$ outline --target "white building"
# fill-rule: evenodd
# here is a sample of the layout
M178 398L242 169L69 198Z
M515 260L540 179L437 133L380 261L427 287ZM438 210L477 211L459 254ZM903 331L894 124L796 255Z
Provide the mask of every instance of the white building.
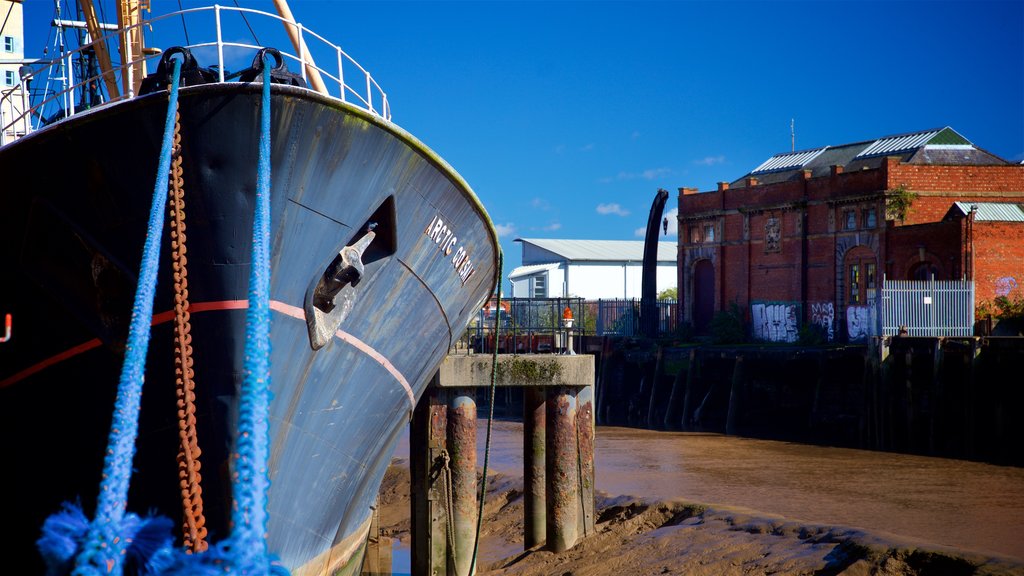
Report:
M20 123L10 126L16 117L21 116L27 104L27 93L22 91L20 69L26 63L24 57L23 8L21 0L0 0L0 65L0 129L3 133L0 137L0 144L10 141L26 133L27 115Z
M513 297L581 297L587 300L641 298L644 241L638 241L536 239L519 238L515 240L522 243L522 264L509 274ZM674 287L677 282L676 270L677 244L673 242L658 242L657 292Z

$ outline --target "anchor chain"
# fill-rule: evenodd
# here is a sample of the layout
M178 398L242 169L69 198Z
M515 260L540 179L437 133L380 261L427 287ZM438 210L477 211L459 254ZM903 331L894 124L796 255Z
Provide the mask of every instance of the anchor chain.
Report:
M184 189L183 188L180 125L180 114L176 109L173 141L171 173L169 179L170 229L175 309L175 361L177 408L180 444L177 459L183 510L183 545L189 553L204 552L208 547L202 497L200 451L197 439L195 408L194 377L189 306Z

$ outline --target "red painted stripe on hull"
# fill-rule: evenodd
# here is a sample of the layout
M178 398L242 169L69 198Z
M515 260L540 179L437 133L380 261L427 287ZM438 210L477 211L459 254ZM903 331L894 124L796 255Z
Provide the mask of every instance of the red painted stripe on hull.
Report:
M411 408L415 408L415 396L410 384L401 372L383 355L370 345L351 334L339 329L336 333L336 337L352 346L377 362L389 372L403 388L407 395ZM100 346L101 342L97 337L46 359L0 381L0 389L12 385L49 367ZM193 314L203 312L244 309L248 308L248 300L228 300L192 303L188 311ZM275 300L271 300L270 309L305 322L305 315L303 309ZM174 310L154 314L152 322L153 327L174 320Z

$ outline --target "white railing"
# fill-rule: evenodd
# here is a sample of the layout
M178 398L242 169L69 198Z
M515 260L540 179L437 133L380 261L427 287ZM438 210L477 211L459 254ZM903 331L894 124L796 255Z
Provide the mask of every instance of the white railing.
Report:
M256 51L265 46L277 48L291 68L297 65L305 81L314 73L322 77L328 95L361 108L386 120L392 119L388 96L369 72L339 47L303 25L271 13L248 8L215 5L206 7L188 9L153 17L134 26L113 32L49 60L37 62L31 74L24 75L19 86L0 94L0 110L8 111L0 120L0 147L10 141L8 133L27 134L50 122L76 113L76 95L87 89L95 90L104 104L134 97L134 66L141 63L157 63L161 54L144 55L122 66L81 79L74 77L76 60L91 52L100 43L106 45L135 28L143 30L150 46L165 39L172 40L160 47L183 46L192 51L200 66L216 67L220 82L226 81L227 66L230 62L251 61ZM261 30L259 25L251 27L263 35L269 32L276 41L257 44L234 40L241 32L226 29L224 13L238 14L249 29L248 15L278 22ZM13 102L25 98L31 84L46 79L46 89L31 102ZM213 35L213 40L196 42L180 41L182 32L189 39L187 20L193 30ZM299 56L290 52L292 42L279 34L291 27L299 40ZM127 75L128 92L111 94L105 87L110 78L119 88ZM202 55L213 49L216 62L204 62ZM328 70L315 63L319 60L337 68ZM357 78L358 86L346 84L346 78ZM58 89L51 90L49 86L54 81L60 82ZM56 110L48 118L45 113L56 106ZM226 50L233 54L226 59Z

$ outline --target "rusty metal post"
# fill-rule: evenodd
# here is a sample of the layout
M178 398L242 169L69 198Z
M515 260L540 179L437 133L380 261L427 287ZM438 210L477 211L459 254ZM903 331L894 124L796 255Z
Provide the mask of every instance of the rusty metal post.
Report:
M547 402L546 477L546 540L548 549L555 552L562 552L572 547L578 538L577 509L579 500L578 491L578 456L576 446L576 395L572 388L562 386L550 390Z
M577 392L577 443L580 498L578 533L585 537L595 533L594 463L594 449L595 441L593 387L584 387Z
M450 550L455 576L467 576L472 572L471 568L477 516L476 439L476 423L477 409L473 389L466 388L454 391L448 408L447 421L447 435L451 472L451 493L454 535L453 540L454 549Z
M437 388L435 381L419 401L414 411L410 433L411 514L412 524L411 568L413 576L447 575L447 553L445 501L444 483L441 475L443 458L446 448L447 404L444 399L447 393Z
M546 537L545 476L546 409L544 389L532 387L523 388L524 404L524 429L523 433L524 449L524 548L529 549L544 542Z

